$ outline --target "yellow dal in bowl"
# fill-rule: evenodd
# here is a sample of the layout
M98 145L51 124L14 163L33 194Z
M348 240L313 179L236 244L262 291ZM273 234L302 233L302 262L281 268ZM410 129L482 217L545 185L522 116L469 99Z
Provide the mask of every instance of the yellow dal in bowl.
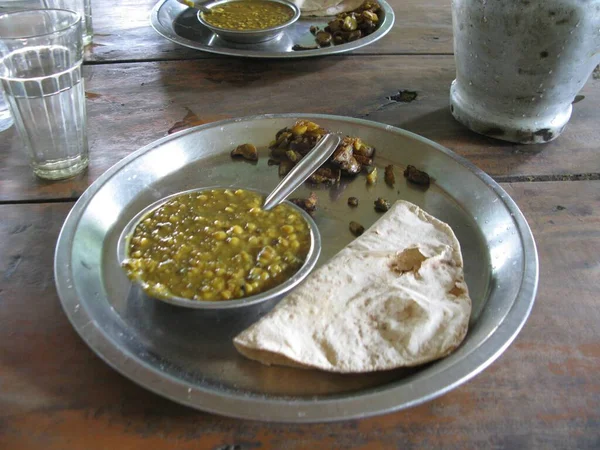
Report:
M239 31L260 30L271 28L281 25L290 20L293 16L293 10L289 7L280 3L260 0L241 0L211 7L211 13L202 13L202 17L205 21L213 26L220 28Z
M140 283L149 295L160 298L179 297L194 300L214 301L236 299L264 292L284 282L301 268L310 249L311 237L309 225L299 211L289 205L281 204L269 211L262 210L263 197L257 193L241 189L214 189L179 195L151 212L140 221L129 240L127 258L123 264L129 278Z

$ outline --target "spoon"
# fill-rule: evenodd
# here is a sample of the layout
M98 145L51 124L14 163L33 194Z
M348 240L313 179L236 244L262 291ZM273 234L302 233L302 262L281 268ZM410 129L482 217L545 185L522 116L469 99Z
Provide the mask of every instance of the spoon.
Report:
M185 4L186 5L191 8L195 8L204 13L212 13L214 10L203 5L211 3L211 1L202 1L186 0L182 1L180 0L180 2Z
M318 143L305 157L300 160L267 197L263 205L263 210L270 210L284 200L299 186L315 172L334 152L341 140L339 136L332 134L325 134Z
M213 11L209 8L201 4L195 4L194 7L203 13L208 14L212 13Z

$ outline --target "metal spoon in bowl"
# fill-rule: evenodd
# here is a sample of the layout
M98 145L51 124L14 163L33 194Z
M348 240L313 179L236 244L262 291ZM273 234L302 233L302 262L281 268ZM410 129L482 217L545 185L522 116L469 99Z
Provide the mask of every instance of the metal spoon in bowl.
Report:
M165 297L157 296L159 300L179 306L201 309L226 309L247 306L279 298L303 280L311 271L317 263L321 248L321 240L317 226L308 214L295 205L291 205L301 213L309 226L311 234L310 250L302 267L289 279L267 291L247 297L228 301L211 302L197 301L170 295ZM267 197L264 203L263 209L271 209L282 201L322 165L334 152L341 139L339 136L329 134L324 136L314 148L292 169ZM170 195L148 206L134 216L127 224L122 231L117 243L117 253L118 259L121 264L129 258L129 241L139 223L152 211L161 206L171 199L186 193L195 192L210 188L199 188ZM142 284L140 279L133 281Z
M219 13L223 11L223 9L219 7L208 7L204 5L212 3L212 1L207 1L203 3L195 3L193 7L203 13L208 14L215 13L215 12Z
M202 4L198 3L197 2L194 6L194 7L203 13L209 14L213 12L210 8L207 7Z
M325 134L315 147L303 158L292 169L265 199L263 206L263 210L270 210L284 200L298 187L316 171L334 152L341 140L339 136L332 134Z

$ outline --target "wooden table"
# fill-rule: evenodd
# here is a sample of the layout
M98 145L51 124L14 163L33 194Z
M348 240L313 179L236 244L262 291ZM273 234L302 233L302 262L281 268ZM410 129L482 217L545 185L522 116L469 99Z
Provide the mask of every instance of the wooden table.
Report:
M49 184L33 177L13 129L0 134L0 449L218 449L222 450L344 448L600 448L600 314L598 289L600 276L600 75L592 77L583 90L566 131L558 140L545 145L519 146L476 135L455 122L448 111L448 88L454 76L450 2L438 0L391 0L398 19L392 32L379 42L348 55L317 59L256 61L221 57L178 47L154 33L147 19L154 0L93 0L95 38L86 55L85 73L91 159L89 171L74 179ZM407 129L439 142L473 162L499 181L522 209L535 235L542 269L535 309L517 339L493 365L469 382L438 399L412 409L375 418L320 425L269 424L236 420L199 412L171 402L142 389L107 366L76 335L62 312L54 285L52 266L55 241L64 220L77 197L103 172L126 155L177 128L243 115L280 112L328 113L366 118ZM395 101L390 98L404 89L418 93L412 102Z

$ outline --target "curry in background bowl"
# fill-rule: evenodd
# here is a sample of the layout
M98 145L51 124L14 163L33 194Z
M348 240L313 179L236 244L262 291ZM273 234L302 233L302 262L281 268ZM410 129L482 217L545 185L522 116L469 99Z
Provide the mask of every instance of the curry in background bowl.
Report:
M218 0L204 4L204 11L198 11L198 20L206 27L223 39L239 43L255 43L264 42L275 38L280 35L284 28L296 22L300 16L300 10L295 4L284 0Z
M136 215L123 231L119 240L119 260L129 279L140 285L148 296L183 306L201 308L212 303L213 308L239 306L243 303L253 303L281 295L299 283L310 271L317 261L320 248L320 238L316 226L308 214L292 203L285 202L268 211L262 210L263 194L251 190L231 188L203 188L172 195L150 206Z

